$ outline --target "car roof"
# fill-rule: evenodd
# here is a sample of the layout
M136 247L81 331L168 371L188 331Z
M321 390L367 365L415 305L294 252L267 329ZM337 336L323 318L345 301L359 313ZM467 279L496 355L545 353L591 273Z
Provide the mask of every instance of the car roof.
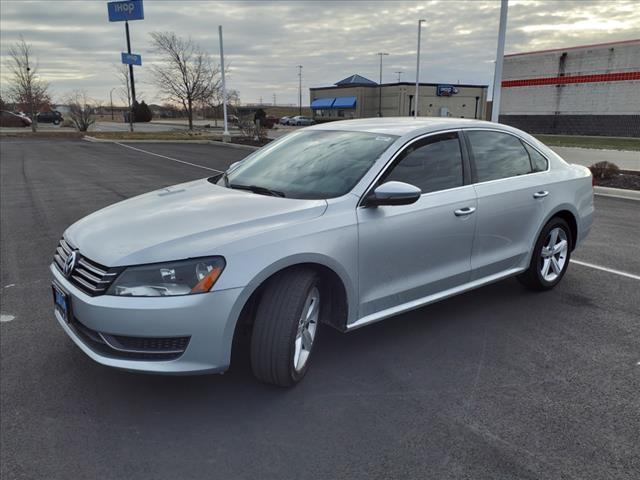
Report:
M511 130L507 127L496 123L485 121L469 119L446 117L386 117L382 118L372 118L348 120L323 123L309 128L317 130L333 130L356 131L404 136L413 133L427 133L431 131L437 131L445 129L481 127L487 127Z

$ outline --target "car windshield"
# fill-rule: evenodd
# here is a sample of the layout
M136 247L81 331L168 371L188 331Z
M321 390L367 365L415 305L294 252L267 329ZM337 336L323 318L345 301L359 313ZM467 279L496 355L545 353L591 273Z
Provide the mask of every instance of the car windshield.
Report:
M218 185L251 190L257 193L272 194L289 198L308 199L321 199L337 197L348 193L356 184L385 150L392 144L397 136L348 131L306 130L292 133L272 146L268 146L243 160L241 164L226 175L216 180Z

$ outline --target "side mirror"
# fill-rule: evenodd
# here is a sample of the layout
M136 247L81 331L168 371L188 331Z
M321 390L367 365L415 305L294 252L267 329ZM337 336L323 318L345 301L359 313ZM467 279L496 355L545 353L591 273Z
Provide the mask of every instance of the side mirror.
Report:
M418 187L403 182L393 181L389 181L375 188L366 198L364 204L366 206L401 205L406 205L414 203L419 199L422 193Z

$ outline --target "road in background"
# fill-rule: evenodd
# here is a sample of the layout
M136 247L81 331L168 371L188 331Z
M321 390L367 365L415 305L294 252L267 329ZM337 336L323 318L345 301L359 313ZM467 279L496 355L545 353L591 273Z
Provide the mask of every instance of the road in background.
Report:
M599 162L608 161L617 165L620 169L640 171L640 151L609 150L571 147L561 147L551 146L550 148L568 162L582 165L587 167Z
M100 366L85 356L66 336L53 317L48 265L59 238L68 225L97 209L144 192L212 174L194 165L222 169L251 152L222 146L183 144L130 144L138 148L194 164L188 165L107 142L4 140L0 143L1 213L0 311L16 318L0 325L1 447L0 476L7 479L131 478L178 479L225 478L304 479L353 478L471 478L475 480L503 478L609 478L637 480L640 470L640 447L636 439L640 425L639 281L572 263L562 283L551 292L531 293L511 279L346 334L322 328L313 363L304 381L289 391L256 383L246 362L236 362L225 376L169 377L127 373ZM574 258L640 274L637 246L639 202L597 197L594 230Z

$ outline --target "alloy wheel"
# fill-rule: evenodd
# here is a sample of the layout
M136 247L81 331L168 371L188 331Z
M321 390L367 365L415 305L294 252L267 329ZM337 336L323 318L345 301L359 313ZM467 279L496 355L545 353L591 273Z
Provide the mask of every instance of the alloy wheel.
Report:
M293 365L296 372L300 372L305 366L309 357L315 339L318 326L320 299L320 294L317 287L313 287L307 296L298 325L295 341L295 347L293 361Z
M543 279L548 282L552 282L556 280L563 270L566 262L569 245L566 232L561 227L556 227L551 230L547 236L541 252L540 272Z

